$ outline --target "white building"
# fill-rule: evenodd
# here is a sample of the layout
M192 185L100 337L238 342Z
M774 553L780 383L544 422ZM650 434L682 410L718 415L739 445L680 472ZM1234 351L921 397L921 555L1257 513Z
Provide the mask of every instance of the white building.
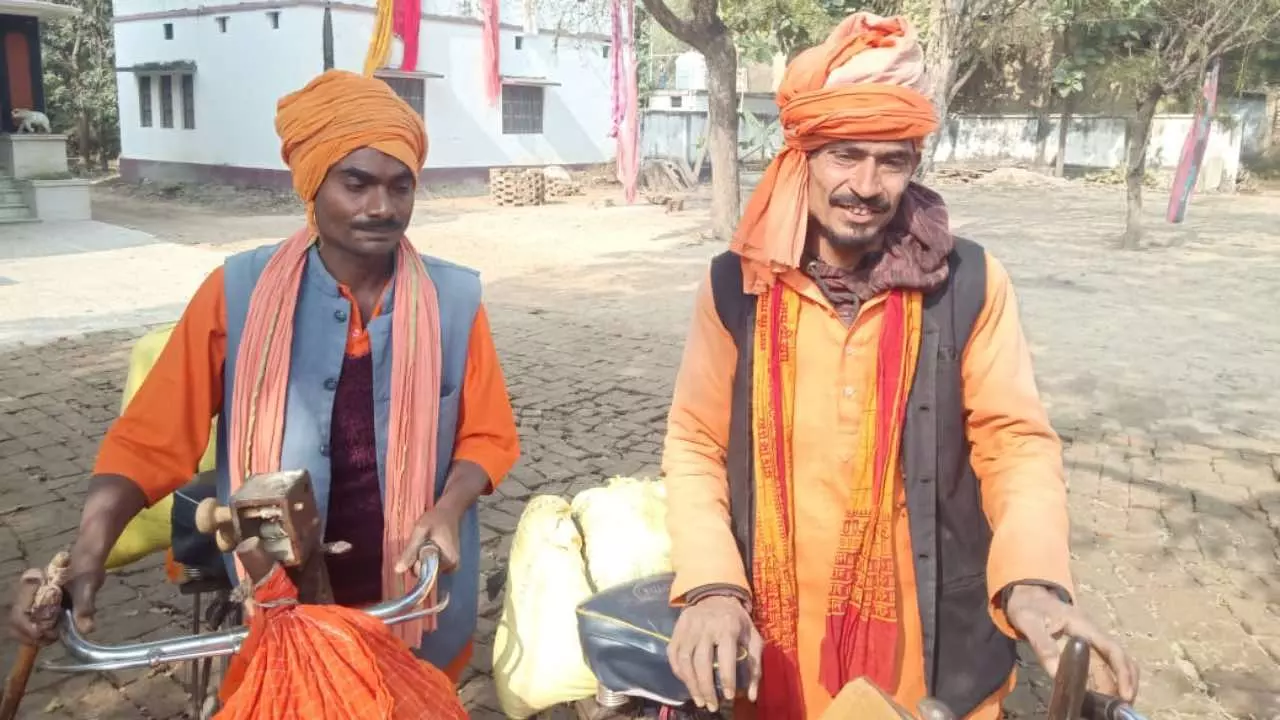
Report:
M672 62L673 70L650 94L647 107L648 115L659 112L707 114L708 110L707 69L705 58L697 51L686 51L676 56ZM772 117L777 115L776 90L785 69L785 56L776 55L772 64L744 61L739 63L737 75L737 88L741 109L759 115Z
M289 182L274 128L276 101L322 72L324 11L331 8L334 67L360 72L375 22L374 0L266 0L221 4L190 0L114 0L122 175L126 180L195 181L287 186ZM537 32L523 33L526 0L502 0L499 57L503 88L500 101L492 106L486 101L481 71L482 43L478 4L473 0L423 0L417 72L382 71L378 74L424 115L431 141L424 181L455 182L486 178L488 167L557 164L572 167L609 161L615 152L610 130L609 15L602 0L527 0L537 16ZM401 67L402 46L397 37L388 66Z

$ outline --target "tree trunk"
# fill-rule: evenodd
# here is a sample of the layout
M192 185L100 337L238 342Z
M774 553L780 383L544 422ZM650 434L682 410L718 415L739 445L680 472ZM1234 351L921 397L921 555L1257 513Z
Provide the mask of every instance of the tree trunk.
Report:
M109 166L111 151L105 137L106 131L100 129L97 134L97 140L96 144L98 153L98 165L101 172L105 173L109 170Z
M1036 120L1036 152L1033 164L1035 167L1040 168L1046 164L1047 154L1049 104L1047 99L1037 107Z
M1058 133L1054 172L1055 177L1064 177L1065 171L1065 161L1068 139L1072 120L1077 102L1077 93L1071 93L1062 99Z
M643 4L655 21L668 32L703 55L707 68L708 90L708 154L711 162L712 180L711 217L713 234L726 242L732 238L739 216L740 202L737 76L737 57L731 32L718 15L718 0L695 0L690 3L690 19L681 18L662 0L643 0Z
M1049 116L1055 95L1053 78L1054 62L1059 55L1063 33L1054 33L1042 49L1041 64L1041 71L1044 79L1039 89L1037 103L1036 126L1036 154L1034 163L1036 167L1045 167L1047 157Z
M932 63L933 67L929 70L932 86L931 97L939 124L938 130L926 138L921 158L921 162L916 174L917 179L924 180L933 173L937 148L943 133L947 132L947 124L949 109L949 91L951 80L954 75L954 63L950 57L942 57L939 61Z
M88 101L84 99L86 93L80 83L80 58L79 54L84 27L84 18L82 16L73 21L75 29L70 58L70 76L67 88L76 106L77 122L76 128L78 153L80 157L82 170L88 172L92 166L92 150L89 136L90 128L89 110L85 105Z
M708 72L708 152L711 163L711 217L713 234L719 239L726 242L731 240L739 218L740 204L740 184L738 154L739 142L737 105L737 58L730 34L727 30L710 39L701 50L706 60Z
M1120 247L1126 249L1139 249L1143 236L1142 213L1142 191L1145 178L1145 163L1148 143L1155 113L1159 101L1163 95L1162 88L1156 87L1148 90L1139 101L1134 115L1129 121L1127 131L1127 156L1125 180L1126 184L1126 224Z
M942 133L946 132L949 106L957 70L953 35L954 19L948 20L948 13L956 0L932 0L930 13L926 71L930 84L929 95L934 105L940 128L927 138L916 177L922 181L934 172L935 154Z
M77 124L77 142L81 163L82 170L87 173L94 167L93 143L90 136L91 126L88 108L81 107L78 111Z

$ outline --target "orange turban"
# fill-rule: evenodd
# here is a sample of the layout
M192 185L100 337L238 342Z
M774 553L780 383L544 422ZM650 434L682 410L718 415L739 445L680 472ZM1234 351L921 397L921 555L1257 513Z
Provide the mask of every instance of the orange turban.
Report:
M766 170L749 201L731 246L744 260L745 291L757 294L772 284L775 274L798 266L805 243L808 215L808 176L807 153L835 140L922 140L939 126L932 103L923 93L925 78L922 49L908 20L902 17L885 18L860 11L842 21L823 43L800 54L789 65L777 93L785 146Z
M329 70L315 78L303 88L280 99L275 124L282 143L282 158L291 171L295 190L308 206L308 220L312 219L312 204L320 186L332 166L354 151L366 147L373 148L399 160L417 174L424 167L428 145L426 130L422 117L381 80L341 70Z

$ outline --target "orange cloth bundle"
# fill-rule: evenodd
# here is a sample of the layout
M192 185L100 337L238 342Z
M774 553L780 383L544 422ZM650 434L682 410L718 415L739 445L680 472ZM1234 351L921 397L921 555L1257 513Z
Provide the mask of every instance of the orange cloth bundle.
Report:
M253 614L249 634L239 654L233 658L220 694L224 706L215 720L463 720L468 716L452 684L442 671L420 660L381 621L361 611L335 605L302 605L297 602L298 591L279 564L253 592L258 611Z

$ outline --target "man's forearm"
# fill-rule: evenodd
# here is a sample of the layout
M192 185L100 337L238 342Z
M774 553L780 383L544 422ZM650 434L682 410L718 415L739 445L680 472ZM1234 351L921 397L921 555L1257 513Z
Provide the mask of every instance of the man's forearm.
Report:
M492 480L481 466L471 461L460 460L454 462L447 477L444 491L436 504L437 508L460 517L476 503L479 497L487 491L491 485Z
M694 475L675 476L669 474L664 478L667 491L667 526L671 541L671 558L676 577L673 586L672 601L677 604L692 603L709 595L730 594L749 604L750 595L743 559L735 542L728 510L727 485L723 479Z
M73 554L83 562L89 562L95 566L104 564L112 548L131 520L148 505L146 496L138 485L127 478L117 475L97 475L91 478Z

